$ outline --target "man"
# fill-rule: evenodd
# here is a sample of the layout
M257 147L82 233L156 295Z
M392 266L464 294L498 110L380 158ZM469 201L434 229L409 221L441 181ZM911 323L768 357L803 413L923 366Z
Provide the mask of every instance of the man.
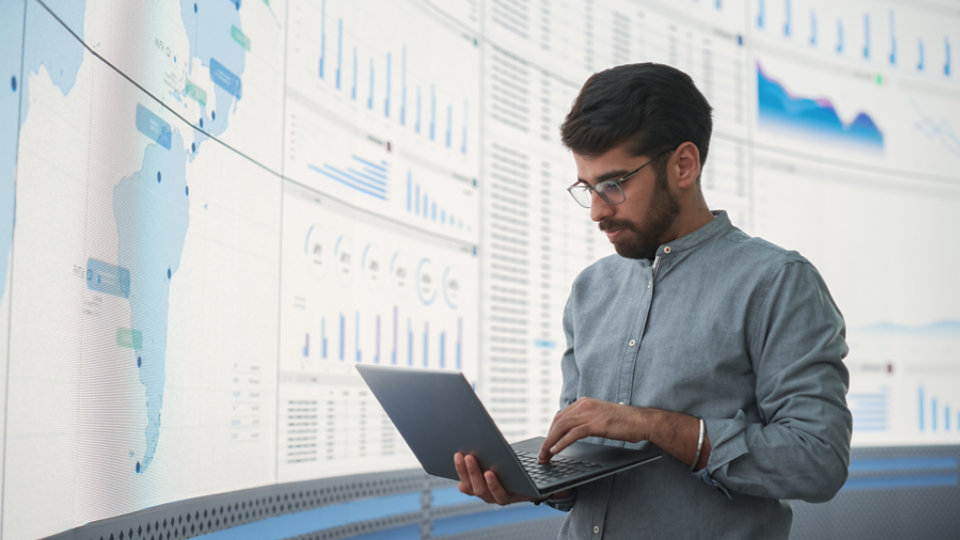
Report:
M563 379L560 410L550 428L539 457L544 462L575 440L588 437L604 443L632 447L654 444L664 451L662 460L556 495L548 503L569 513L561 529L561 538L788 538L793 513L784 499L823 501L832 498L846 480L852 419L845 402L849 376L842 360L847 352L843 320L818 272L805 258L735 229L724 211L709 211L698 183L712 128L710 106L687 75L667 66L648 63L622 66L595 74L585 84L562 127L563 142L574 154L579 180L568 189L604 232L618 253L597 261L576 278L562 319L568 344L561 361ZM455 455L461 491L501 505L526 499L504 491L493 471L482 471L473 456Z

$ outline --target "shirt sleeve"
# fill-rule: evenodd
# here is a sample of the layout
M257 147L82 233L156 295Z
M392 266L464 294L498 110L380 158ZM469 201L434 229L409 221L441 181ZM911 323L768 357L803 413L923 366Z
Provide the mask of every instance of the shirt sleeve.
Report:
M559 408L562 409L570 405L578 399L579 380L580 376L574 353L574 325L573 318L575 295L571 293L566 303L562 321L566 344L561 360L562 381Z
M566 303L563 316L563 326L566 344L561 360L561 366L563 381L560 397L559 409L562 409L576 401L579 382L579 369L576 364L574 353L573 338L573 309L574 295L571 294ZM561 499L549 498L545 501L547 505L557 510L568 512L574 507L577 499L577 491L575 487L568 496Z
M842 361L847 353L844 321L818 272L806 260L786 263L770 280L768 285L757 290L749 324L748 348L756 377L756 400L760 421L751 419L741 410L732 418L704 418L712 448L706 470L699 475L707 483L725 494L738 493L768 498L801 499L811 502L823 502L833 497L846 480L848 472L852 418L845 399L850 376Z

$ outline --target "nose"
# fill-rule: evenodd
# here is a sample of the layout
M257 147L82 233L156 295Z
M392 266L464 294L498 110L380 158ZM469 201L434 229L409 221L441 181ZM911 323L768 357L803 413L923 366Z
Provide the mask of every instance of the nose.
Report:
M608 203L595 192L591 193L592 200L590 210L590 218L595 222L599 222L613 215L614 211L614 206Z

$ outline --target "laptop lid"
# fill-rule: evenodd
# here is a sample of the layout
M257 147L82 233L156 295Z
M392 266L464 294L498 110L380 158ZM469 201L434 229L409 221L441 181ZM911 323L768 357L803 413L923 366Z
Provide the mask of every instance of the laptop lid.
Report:
M555 481L533 480L520 463L513 447L506 441L463 374L455 371L405 368L401 367L357 364L356 368L427 473L455 480L459 478L453 463L453 454L459 452L475 456L483 468L495 471L506 490L536 498L542 498L554 492L576 486L659 457L659 452L652 448L638 451L582 442L576 443L557 456L586 458L599 466L577 476ZM513 445L535 453L542 438L536 438Z

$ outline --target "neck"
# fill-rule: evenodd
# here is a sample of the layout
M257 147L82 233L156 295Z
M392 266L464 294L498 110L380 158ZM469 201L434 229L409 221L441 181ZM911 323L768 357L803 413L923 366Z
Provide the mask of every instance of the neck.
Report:
M713 215L702 196L701 195L687 205L676 218L673 229L670 236L669 241L685 236L695 231L708 223L713 219Z

